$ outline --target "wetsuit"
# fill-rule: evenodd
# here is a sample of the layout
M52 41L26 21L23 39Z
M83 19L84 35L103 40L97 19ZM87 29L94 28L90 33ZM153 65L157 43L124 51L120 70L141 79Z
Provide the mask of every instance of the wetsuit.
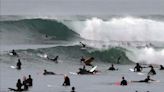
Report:
M43 76L44 75L55 75L55 73L53 72L49 72L51 71L44 70Z
M124 79L123 79L120 84L120 85L125 86L127 85L127 81Z
M134 67L134 72L141 72L142 71L142 67L138 64Z
M161 64L160 66L160 70L164 70L164 68Z
M27 82L28 86L32 86L33 84L33 80L29 74L29 79L28 77Z
M151 81L155 81L152 79L150 79L150 76L147 76L147 78L143 80L137 81L131 81L134 82L142 82L149 83Z
M21 64L22 66L20 59L18 59L17 65L17 69L20 70L21 68Z
M155 75L156 75L156 73L154 69L155 68L151 68L151 69L148 74Z
M115 66L111 66L108 70L113 70L111 71L116 70L114 67Z
M64 81L63 86L70 86L70 81L69 77L66 76Z

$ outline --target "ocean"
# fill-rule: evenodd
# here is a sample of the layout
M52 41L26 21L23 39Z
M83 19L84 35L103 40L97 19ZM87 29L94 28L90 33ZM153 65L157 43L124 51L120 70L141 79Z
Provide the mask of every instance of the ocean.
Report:
M114 15L108 16L40 16L27 16L5 15L1 15L0 24L0 50L1 76L0 92L8 92L8 88L11 87L15 88L15 85L18 78L22 78L26 75L31 74L34 81L34 86L30 88L29 92L69 92L71 89L71 87L61 87L64 78L62 75L50 76L46 76L42 75L44 69L50 70L61 74L66 74L70 77L71 81L71 86L75 86L77 92L135 92L136 89L140 92L144 92L148 91L153 92L162 92L164 83L163 84L164 78L163 80L164 73L158 69L156 69L157 75L151 77L154 79L160 80L160 82L158 83L143 84L131 83L126 87L122 87L117 85L110 85L116 82L121 81L121 77L124 76L128 81L133 80L137 80L144 79L147 75L138 75L135 73L129 71L129 68L133 68L135 66L134 63L138 62L144 64L164 65L164 17L163 15L123 16ZM82 56L86 58L94 57L93 65L97 65L99 67L97 69L101 71L99 74L93 75L73 75L68 72L77 72L78 68L82 67L80 60ZM20 58L23 64L22 65L23 69L19 71L11 68L10 66L15 66L18 58ZM45 54L52 58L58 55L59 57L59 63L57 64L43 57ZM114 63L119 70L112 72L107 70L112 63ZM10 56L9 53L14 48L19 55L19 57ZM86 47L84 50L79 42L85 43ZM146 73L150 70L146 69L142 72ZM91 67L87 67L87 69L91 69ZM118 63L118 58L120 59Z

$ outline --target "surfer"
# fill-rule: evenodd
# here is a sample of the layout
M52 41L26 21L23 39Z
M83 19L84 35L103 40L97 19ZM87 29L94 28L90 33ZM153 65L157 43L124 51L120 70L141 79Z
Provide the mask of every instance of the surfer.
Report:
M19 58L18 61L16 65L17 65L17 69L20 70L21 68L22 63L21 62Z
M80 60L81 63L84 63L85 62L85 58L82 56Z
M75 90L75 86L74 88L73 86L71 92L77 92Z
M80 42L83 48L87 47L86 46L84 43Z
M143 67L138 63L136 63L136 66L134 68L134 72L141 72Z
M23 78L23 83L24 89L22 90L27 91L28 89L27 80L25 76Z
M76 73L78 74L93 74L93 72L91 72L88 70L87 70L83 67L84 68L79 68L79 72Z
M70 86L70 81L69 77L65 75L64 80L63 86Z
M12 91L16 91L20 92L24 90L22 88L20 88L24 85L22 84L20 79L19 78L16 84L17 89L11 88L7 88Z
M33 78L32 80L31 75L29 75L29 78L27 80L27 85L29 86L33 86Z
M55 75L55 73L50 71L47 71L45 68L43 75Z
M149 72L148 71L148 75L156 75L156 71L155 71L153 66L151 64L150 66L151 68Z
M151 81L156 81L152 79L151 80L150 76L146 76L148 77L143 80L137 81L130 81L133 82L142 82L149 83Z
M127 79L126 81L124 77L122 77L122 81L121 81L120 85L125 86L127 86Z
M160 65L160 70L164 70L164 69L163 65Z
M58 60L59 56L54 57L56 58L51 58L47 57L47 59L54 61L56 63L58 63Z
M15 52L14 48L10 53L12 53L13 56L17 56L19 55Z
M110 66L108 70L114 71L115 70L116 70L113 64L111 64L111 68Z
M23 84L22 84L20 79L18 79L16 86L17 86L17 90L19 91L23 90L21 88Z

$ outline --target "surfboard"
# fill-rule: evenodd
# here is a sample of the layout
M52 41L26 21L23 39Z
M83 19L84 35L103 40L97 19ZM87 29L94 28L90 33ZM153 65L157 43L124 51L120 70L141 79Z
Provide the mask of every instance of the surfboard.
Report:
M129 70L133 72L134 72L134 69L130 68Z
M14 66L10 66L10 68L16 69L16 67Z
M93 72L97 67L97 65L93 67L90 71L91 72Z
M10 56L13 56L13 53L9 53Z
M146 75L146 74L141 72L137 72L138 75ZM130 68L129 70L132 72L134 72L134 69Z
M39 57L43 58L47 58L47 54L38 54Z
M73 75L79 75L75 72L68 72Z

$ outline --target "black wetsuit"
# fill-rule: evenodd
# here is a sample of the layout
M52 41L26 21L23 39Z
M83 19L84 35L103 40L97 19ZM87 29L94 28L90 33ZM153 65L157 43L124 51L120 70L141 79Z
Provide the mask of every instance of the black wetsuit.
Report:
M131 81L134 82L142 82L149 83L149 81L155 81L152 79L150 79L150 76L147 76L147 78L143 80L137 81Z
M42 74L44 75L56 75L54 74L56 73L47 71Z
M17 65L17 69L20 70L21 68L21 64L22 66L20 59L18 59Z
M161 64L160 66L160 70L164 70L164 68Z
M75 86L74 88L73 86L71 92L77 92L75 90Z
M146 79L138 81L139 82L144 82L148 83L150 81L154 81L152 79L148 78L146 78Z
M93 72L91 72L85 69L81 69L80 67L78 74L93 74Z
M112 71L117 69L113 68L115 67L111 67L107 70L112 70Z
M124 79L123 79L120 84L120 85L125 86L127 85L127 81Z
M33 84L33 80L30 76L27 80L27 84L28 86L32 86Z
M24 89L23 90L27 91L28 89L27 80L24 80L23 83Z
M154 69L155 68L151 68L151 69L148 74L155 75L156 75L156 73Z
M139 65L138 65L134 67L134 72L141 72L142 71L142 67Z
M20 80L19 80L16 85L17 89L17 91L22 91L21 87L22 87L23 84L22 84Z
M64 86L70 86L70 81L69 77L65 77L65 79L63 85Z
M14 55L12 56L18 56L18 54L14 51L16 50L12 50L12 52L10 52Z

